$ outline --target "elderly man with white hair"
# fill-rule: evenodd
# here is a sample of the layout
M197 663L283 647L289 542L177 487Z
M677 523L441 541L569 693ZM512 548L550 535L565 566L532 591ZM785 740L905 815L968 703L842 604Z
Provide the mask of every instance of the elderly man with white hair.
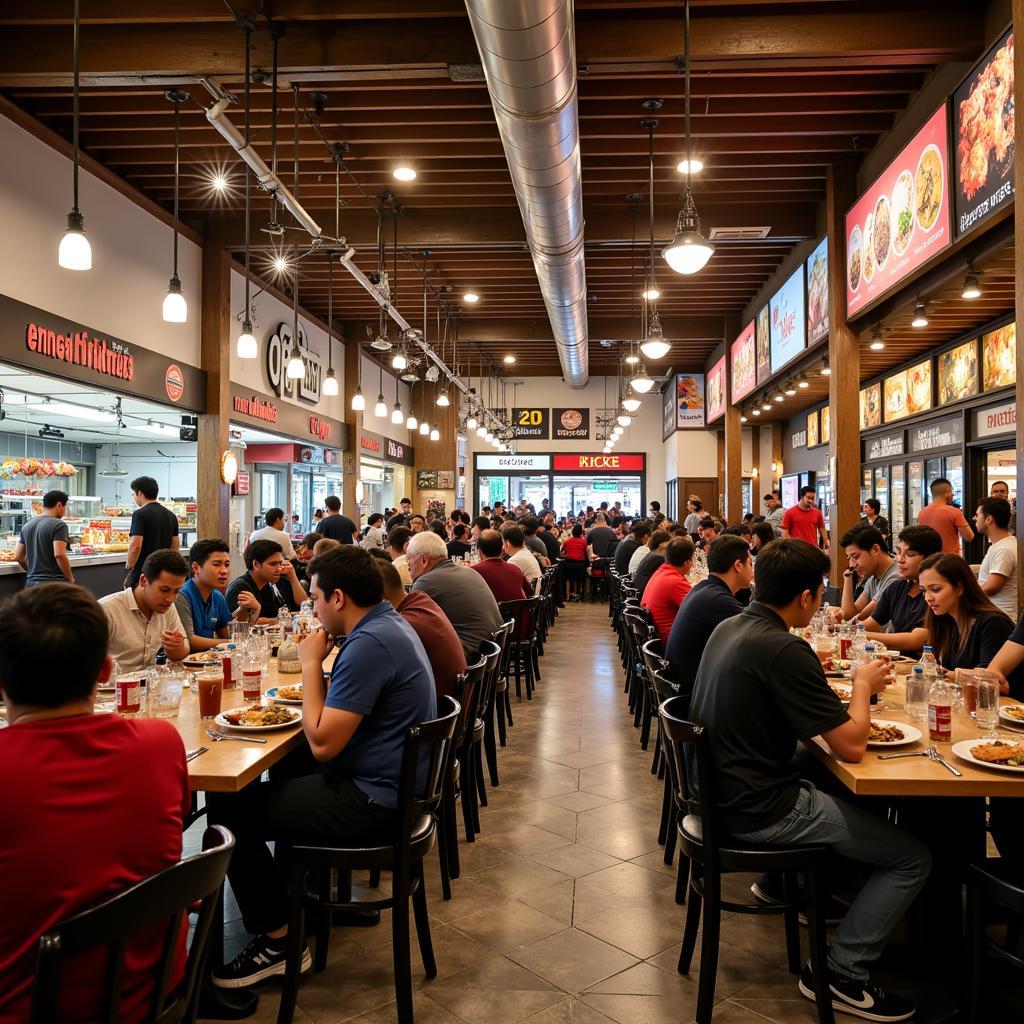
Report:
M481 644L490 639L502 622L500 611L491 591L483 577L465 567L455 565L448 556L445 541L435 533L427 531L411 537L406 554L409 569L413 582L412 590L425 593L439 605L459 636L468 664L477 661Z

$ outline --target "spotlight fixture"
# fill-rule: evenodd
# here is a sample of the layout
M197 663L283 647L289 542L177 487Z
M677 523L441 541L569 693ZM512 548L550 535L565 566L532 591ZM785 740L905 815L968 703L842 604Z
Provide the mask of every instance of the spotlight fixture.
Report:
M406 369L408 365L408 359L403 349L398 349L393 357L391 362L392 368L400 371Z
M365 411L365 397L362 391L361 385L357 385L351 401L351 410L357 412Z
M751 414L756 417L759 417L761 414L761 409L755 406L751 410Z
M515 356L511 354L508 354L503 357L503 363L507 365L515 364L516 360Z
M803 389L809 388L809 382L805 374L801 376L797 383L798 388Z
M332 366L325 375L322 388L324 395L331 396L336 396L339 392L339 387L336 372ZM355 395L352 402L355 403Z
M384 418L388 416L388 410L382 393L379 393L377 401L375 405L374 413L377 418Z
M165 98L174 104L175 114L174 159L174 188L172 242L172 275L169 282L168 290L163 300L162 317L165 322L176 323L185 323L187 319L187 303L182 292L178 269L179 206L180 162L180 107L182 102L188 99L188 95L182 91L172 89L165 92Z
M397 426L401 425L405 419L401 404L397 399L393 407L391 415L391 423Z
M84 232L84 219L78 207L79 191L79 89L80 23L79 0L75 0L73 16L73 204L66 221L66 231L59 244L58 261L60 267L72 270L90 270L92 266L91 246Z
M772 409L772 403L770 397L766 396L762 401L762 405L761 407L764 412L770 412Z
M965 277L961 297L966 300L973 300L981 297L982 293L977 275L969 265L969 271Z
M688 160L684 158L677 163L676 169L678 173L686 175L687 174L692 175L700 173L704 167L703 161L694 157Z
M869 345L869 349L872 351L880 351L884 349L885 345L880 324L875 326Z
M741 411L740 418L740 423L744 423L748 422L748 417L745 411Z
M928 320L925 303L919 300L915 305L913 318L910 325L915 328L923 328L928 326Z
M796 384L791 380L785 385L784 392L786 396L791 397L796 395L797 391Z
M476 304L480 298L478 294L470 291L463 294L463 301L469 304Z
M776 391L774 398L774 403L784 403L784 394L780 391Z
M831 375L831 368L828 360L826 356L823 362L822 367L820 371L820 375L827 377Z
M428 421L425 420L420 423L419 428L419 433L423 436L428 436L430 432L430 425Z
M408 182L415 180L417 176L416 170L409 166L403 165L395 168L392 173L394 178L399 181Z

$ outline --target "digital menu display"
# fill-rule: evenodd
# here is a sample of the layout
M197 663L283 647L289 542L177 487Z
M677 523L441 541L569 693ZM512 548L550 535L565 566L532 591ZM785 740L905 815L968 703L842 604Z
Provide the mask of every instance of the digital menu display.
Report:
M783 506L789 508L797 504L799 498L800 482L800 474L789 474L781 476L780 483L780 498Z
M804 269L802 265L786 282L772 298L769 304L770 314L769 318L771 361L771 371L773 375L802 352L806 343L806 331L804 293Z
M701 428L705 427L705 374L687 374L681 373L676 375L675 387L676 429Z
M756 387L757 380L756 371L756 333L755 322L751 321L732 344L731 349L732 368L731 381L732 385L731 398L734 403L743 399Z
M723 355L716 363L707 375L707 419L709 423L724 415L726 403L726 369L725 356Z
M758 386L768 379L771 375L770 325L770 307L766 305L759 311L755 323L756 345L756 379Z
M914 137L846 215L847 261L847 314L852 315L881 296L936 254L949 246L951 241L949 187L948 179L947 108L944 102Z
M814 344L827 335L829 328L828 283L828 241L826 236L819 244L806 261L807 321L808 345Z
M953 95L954 141L956 145L954 199L957 235L962 235L976 228L1012 200L1014 195L1014 42L1012 30L1008 30L985 55Z

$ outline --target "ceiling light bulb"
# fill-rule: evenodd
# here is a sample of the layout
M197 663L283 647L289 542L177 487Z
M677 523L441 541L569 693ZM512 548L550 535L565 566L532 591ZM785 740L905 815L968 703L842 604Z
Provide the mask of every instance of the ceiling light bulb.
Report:
M971 300L979 298L982 294L977 275L972 272L966 275L961 296L964 300Z
M479 300L479 295L471 291L467 292L463 295L463 299L466 303L473 304L477 303Z
M485 441L489 444L493 442L494 438L493 432L486 430L484 437Z
M623 399L622 405L625 410L630 413L636 412L641 407L641 401L635 397L628 397Z
M791 381L786 384L784 391L786 396L793 397L797 392L796 386L794 382Z
M223 193L227 188L228 183L225 177L221 174L217 174L212 178L211 183L212 187L217 191Z
M797 383L798 388L805 389L809 387L809 382L806 376L803 374Z
M162 317L165 322L174 323L185 323L187 319L187 303L181 291L180 279L175 275L170 280L168 290L163 301Z
M649 301L656 301L660 298L661 294L660 290L658 289L656 285L650 285L643 290L641 294L642 298Z
M476 432L477 436L481 438L485 438L487 431L485 426L482 424L477 427Z
M419 433L424 436L428 436L430 431L430 425L428 421L425 420L420 423L419 428Z
M623 432L622 427L617 425L612 429L611 434L613 438L618 438Z
M683 206L679 214L675 233L672 243L662 250L662 255L675 272L686 275L694 274L704 267L714 252L714 247L704 238L699 229L699 219L692 195L688 187Z
M646 358L657 360L663 358L668 352L670 348L670 344L665 341L663 337L651 337L640 344L640 350Z
M447 407L451 404L446 390L442 390L438 395L436 401L437 406L442 407Z
M431 441L439 441L440 435L438 428L433 427L430 432L429 437Z
M777 403L781 403L785 400L782 392L776 392L773 400Z
M288 263L285 257L281 256L276 256L273 261L273 268L277 273L282 274L288 270Z
M602 453L604 454L608 454L612 451L611 447L607 444L606 443L602 449Z
M632 417L625 413L623 413L617 416L617 424L623 427L628 427L632 421Z
M641 366L640 370L636 376L630 381L630 385L634 391L640 394L646 394L651 391L654 385L654 380L647 375L645 369Z
M405 165L394 168L393 173L393 177L397 180L404 182L412 181L416 179L417 173L415 169Z
M870 350L875 351L879 351L883 350L885 346L882 332L880 326L876 326L869 345Z
M389 413L382 394L379 394L378 399L375 405L374 412L375 416L379 418L385 418Z
M693 157L688 161L684 158L677 163L677 172L681 174L698 174L703 170L704 164L700 159Z
M471 414L467 419L466 424L468 430L474 430L477 428L478 422L475 416Z
M333 367L328 369L323 381L323 394L329 396L336 396L339 392L339 386L336 373ZM355 396L353 399L353 409L355 409Z
M403 422L405 418L403 412L400 402L396 401L393 407L391 415L391 423L400 426Z
M410 431L415 431L418 426L418 421L416 416L411 411L406 420L406 429Z
M66 232L59 243L58 261L61 268L73 270L90 270L92 266L91 246L84 233L84 219L77 209L68 213Z
M915 328L923 328L928 326L928 319L926 311L926 305L922 302L917 302L915 306L913 318L910 325Z
M397 370L403 370L407 368L408 362L406 355L401 349L395 353L392 359L392 367Z
M357 412L365 411L365 397L362 392L361 386L357 386L353 395L351 402L351 410Z
M772 407L772 403L768 397L765 397L762 402L762 410L766 412L771 411Z
M287 363L286 372L286 377L291 380L299 380L305 377L305 366L297 350L293 347Z
M236 344L236 354L239 359L255 359L258 355L258 347L257 342L252 332L252 323L247 319L242 326L242 332L238 337Z
M503 363L507 365L511 365L516 362L516 358L514 355L508 354L503 357Z
M625 363L632 366L638 364L640 360L638 355L631 353L625 357Z
M751 412L753 416L761 416L761 409L756 406L752 408Z
M740 419L740 423L744 423L748 422L748 417L745 412L741 412Z
M820 371L820 374L827 377L831 375L831 369L829 364L827 360L825 360Z

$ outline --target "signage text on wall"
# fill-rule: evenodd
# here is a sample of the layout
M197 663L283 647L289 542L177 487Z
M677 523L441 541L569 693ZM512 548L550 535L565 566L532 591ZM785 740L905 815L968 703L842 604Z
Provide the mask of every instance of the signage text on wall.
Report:
M555 471L567 470L598 471L619 470L642 471L645 467L645 457L640 454L595 454L580 454L570 455L554 454L554 467Z
M512 412L512 420L514 437L526 439L549 439L549 423L550 409L533 407L513 407Z
M553 428L552 435L554 439L589 439L590 431L590 408L553 408L552 413Z
M304 329L300 323L297 349L304 368L304 376L296 381L289 380L286 376L286 365L293 346L293 324L281 322L265 344L265 369L268 382L275 393L284 397L297 398L313 405L320 401L323 365L320 357L311 349Z
M963 421L961 417L954 417L937 421L910 429L910 447L912 452L922 452L949 447L961 444L963 440Z
M904 433L900 431L871 438L864 443L865 451L864 456L866 461L874 461L904 454L905 450Z
M1017 424L1017 413L1015 401L1010 401L1002 404L981 409L975 412L975 422L974 437L979 438L1014 432Z

